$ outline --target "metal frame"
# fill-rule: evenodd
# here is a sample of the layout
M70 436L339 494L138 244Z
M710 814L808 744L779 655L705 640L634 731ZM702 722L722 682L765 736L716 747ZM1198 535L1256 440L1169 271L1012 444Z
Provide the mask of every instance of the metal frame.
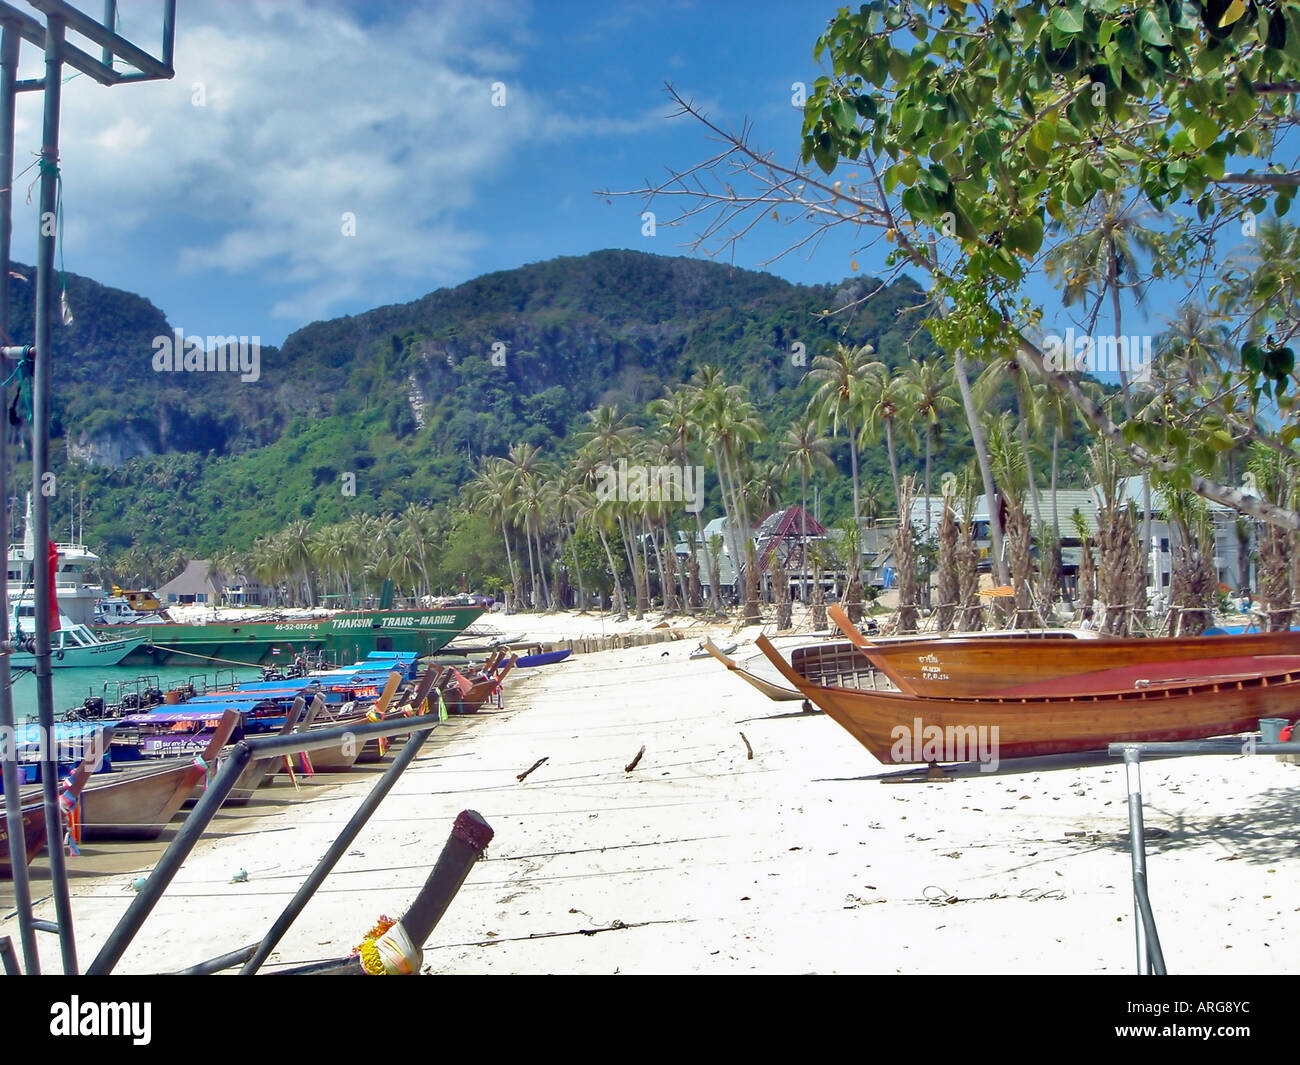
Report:
M250 760L314 750L350 739L362 745L369 739L411 732L411 737L398 758L387 768L347 826L256 950L263 953L250 971L254 971L271 950L355 836L420 749L430 730L440 723L434 714L418 718L407 718L334 728L309 735L298 733L245 740L235 746L167 848L146 881L86 971L88 975L105 975L111 973L235 784Z
M1252 735L1244 739L1134 743L1111 743L1107 752L1113 757L1122 757L1125 763L1130 827L1130 843L1134 904L1137 971L1139 975L1168 975L1151 905L1148 885L1140 774L1140 761L1143 754L1170 756L1259 754L1294 755L1300 752L1300 743L1260 743Z
M111 29L116 13L116 0L105 0L102 24L62 0L28 0L45 18L45 25L8 3L0 2L0 186L0 344L8 344L8 286L15 93L41 90L44 107L41 154L34 344L30 351L11 354L28 360L33 372L32 477L33 505L33 541L39 546L33 566L36 613L34 646L39 725L48 736L54 730L49 618L58 605L49 601L49 557L43 546L49 541L49 506L44 490L49 458L53 274L57 232L39 220L56 217L62 70L65 63L103 84L173 78L175 0L163 0L162 58L158 60ZM47 759L42 762L43 794L51 880L64 974L75 974L78 967L64 853L62 847L57 772L51 745L47 745ZM15 854L12 864L21 940L27 973L40 972L25 854ZM43 79L15 80L21 37L44 51L45 71ZM16 782L16 767L4 765L6 816L11 836L21 805ZM0 725L13 725L8 659L0 650ZM0 580L0 646L8 641L7 561ZM64 40L68 28L102 47L101 60ZM0 433L0 469L7 463L7 440ZM116 57L136 69L122 74L112 68ZM8 556L7 516L0 544ZM0 477L0 500L8 498L7 485Z

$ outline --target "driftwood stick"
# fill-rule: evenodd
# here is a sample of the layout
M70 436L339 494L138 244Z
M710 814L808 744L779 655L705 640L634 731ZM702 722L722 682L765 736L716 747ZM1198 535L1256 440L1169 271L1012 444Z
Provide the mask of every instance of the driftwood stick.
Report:
M522 781L547 761L549 756L546 756L539 759L528 769L522 773L517 775L517 781Z
M470 870L493 838L494 831L477 812L466 810L459 814L436 864L422 888L402 919L381 935L362 944L357 955L282 971L281 975L385 975L418 973L423 956L423 946L463 884Z
M748 754L747 756L749 760L752 760L754 756L753 748L743 732L740 732L740 736L746 747Z
M625 772L631 773L636 767L645 753L646 747L643 745L634 758L625 768Z

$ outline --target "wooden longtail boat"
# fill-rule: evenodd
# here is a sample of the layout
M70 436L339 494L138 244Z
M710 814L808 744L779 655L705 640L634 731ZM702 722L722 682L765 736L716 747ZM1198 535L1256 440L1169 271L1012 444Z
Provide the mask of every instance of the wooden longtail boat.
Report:
M735 673L748 683L773 701L801 701L808 703L802 692L774 684L740 667L728 656L714 645L711 640L706 638L702 645L708 653L718 660L729 670Z
M293 755L293 760L303 772L338 772L348 770L357 763L364 744L358 744L353 737L333 745ZM366 724L370 720L364 712L351 711L342 716L332 716L327 713L327 706L322 696L317 695L295 732L304 735L309 735L313 732Z
M191 756L155 761L100 775L85 788L82 795L82 832L85 839L153 840L160 835L196 787L206 780L207 766L211 767L241 720L237 711L226 710L201 755L203 764Z
M862 635L836 605L827 612L848 639L901 691L915 696L960 697L1018 691L1025 686L1128 667L1153 667L1169 663L1190 663L1196 660L1300 655L1300 632L1161 638L1130 638L1102 637L1072 640L1067 644L1049 634L1002 636L993 633L877 642ZM1030 689L1039 694L1069 694L1069 682L1061 686ZM1189 666L1185 677L1190 680L1199 672Z
M375 722L401 716L413 716L423 712L428 695L443 670L437 667L431 667L396 700L387 689L366 716L368 721ZM393 745L405 739L410 734L401 734L393 736L373 739L366 743L356 760L362 764L378 762L384 758Z
M250 760L232 787L223 803L224 806L246 806L256 791L272 781L281 766L284 756L276 756ZM294 730L306 707L306 697L300 694L287 712L284 722L277 735L286 735ZM195 789L186 803L196 801L202 796L202 787Z
M47 842L46 823L44 813L43 785L34 785L20 789L21 814L24 839L23 844L28 864L41 853ZM81 795L85 785L92 775L101 752L97 752L93 755L89 753L68 780L67 788L61 788L61 794L66 794L69 801L76 801ZM12 878L13 858L3 803L0 799L0 877Z
M500 658L489 668L471 677L466 677L453 668L449 669L441 690L449 714L461 715L475 713L491 698L500 691L505 678L518 660L512 656L502 662Z
M1208 679L1096 694L1020 696L990 695L955 698L933 698L857 686L875 682L870 661L858 649L842 644L796 648L789 662L761 635L756 644L788 680L885 764L967 760L979 744L990 743L999 759L1102 750L1111 742L1180 741L1256 730L1259 718L1296 716L1300 709L1300 668L1223 680Z

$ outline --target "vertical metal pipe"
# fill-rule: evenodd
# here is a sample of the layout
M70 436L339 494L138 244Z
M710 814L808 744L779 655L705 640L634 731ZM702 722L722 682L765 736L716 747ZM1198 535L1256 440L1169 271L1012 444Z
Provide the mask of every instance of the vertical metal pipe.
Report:
M16 74L20 44L18 28L10 22L5 22L0 37L0 341L9 345L9 279ZM19 925L19 937L27 973L40 973L39 957L32 920L31 891L25 852L17 841L23 840L20 789L16 763L6 758L2 766L7 829L10 842L13 886ZM10 639L8 590L7 581L9 545L8 426L0 426L0 506L4 511L0 526L0 559L4 559L4 568L0 570L0 643ZM9 657L0 653L0 726L12 732L14 722Z
M53 271L57 236L56 227L61 89L62 48L65 27L62 17L52 14L47 17L43 131L40 164L41 173L35 328L35 367L33 393L33 513L35 556L33 563L35 590L35 662L39 723L47 740L42 767L46 828L52 892L55 901L64 974L77 973L75 941L62 840L62 821L59 804L56 744L49 742L53 735L53 709L50 620L58 606L49 596L49 496L53 482L46 483L50 467L49 440L52 354Z
M163 19L163 38L161 59L169 71L173 70L176 0L165 0Z
M116 16L117 5L116 0L104 0L104 7L103 26L109 30L115 32ZM102 50L102 63L112 70L114 61L114 54L111 48L104 46Z
M1149 975L1149 959L1146 941L1145 926L1139 898L1140 891L1145 887L1145 848L1143 826L1140 774L1140 754L1136 749L1129 747L1123 750L1127 781L1134 904L1137 969L1140 975Z
M412 734L392 763L376 783L333 843L259 944L256 951L240 970L240 975L254 975L276 947L281 939L340 859L347 851L356 837L431 734L431 727Z

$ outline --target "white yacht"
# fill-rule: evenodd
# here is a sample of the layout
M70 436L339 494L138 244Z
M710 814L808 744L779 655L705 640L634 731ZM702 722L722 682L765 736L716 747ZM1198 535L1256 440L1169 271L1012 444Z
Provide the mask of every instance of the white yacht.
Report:
M51 633L52 668L74 668L117 665L131 651L146 639L143 635L124 639L101 640L83 624L79 624L60 612L60 628ZM10 622L11 639L30 638L35 630L35 603L32 598L13 601ZM9 657L12 668L34 668L35 655L28 652L14 652Z
M57 543L58 561L55 577L56 591L60 613L68 618L70 624L88 626L95 622L96 604L104 594L101 585L85 582L86 571L98 566L100 558L80 543ZM7 574L10 605L33 596L34 580L33 574L36 551L32 531L32 504L30 493L27 499L27 509L24 538L21 544L16 542L10 545Z

